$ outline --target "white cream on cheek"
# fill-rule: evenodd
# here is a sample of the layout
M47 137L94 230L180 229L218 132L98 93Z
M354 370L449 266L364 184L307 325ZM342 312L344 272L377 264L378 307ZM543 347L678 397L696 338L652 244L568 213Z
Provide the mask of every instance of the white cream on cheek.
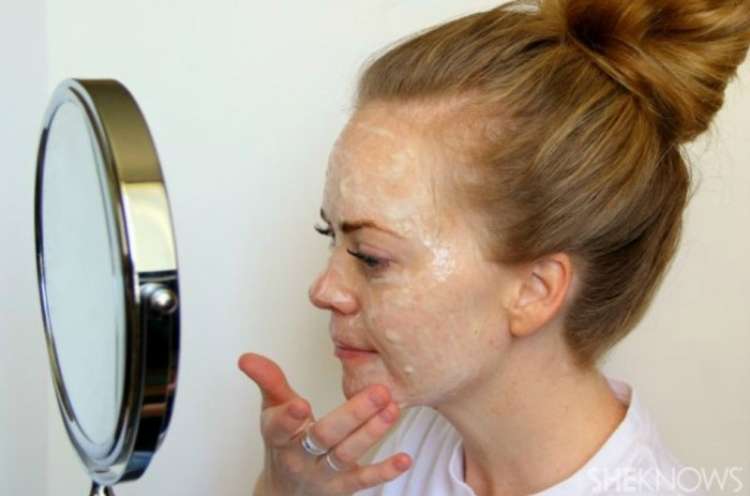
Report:
M354 391L371 381L383 381L383 364L387 367L399 390L401 405L434 402L442 395L455 389L479 372L481 361L476 359L476 353L487 347L482 342L483 321L490 319L476 293L483 283L477 251L471 242L454 237L443 239L440 235L445 220L436 209L429 159L435 157L411 141L398 141L394 131L361 120L349 129L357 136L352 152L341 138L335 144L326 178L324 207L332 222L337 223L339 219L374 218L381 220L421 246L425 265L415 266L415 260L408 260L409 265L388 268L383 275L348 277L361 304L357 331L360 336L367 335L382 350L383 361L357 365L355 377L343 378L353 381L350 385ZM354 274L358 261L352 259L345 270Z
M472 379L478 377L487 359L500 361L500 355L487 342L492 339L492 333L488 331L497 329L501 324L494 303L500 303L492 290L494 284L476 269L482 267L474 263L479 251L465 247L451 247L452 260L457 263L450 279L444 279L435 270L429 271L416 281L413 287L420 288L425 297L422 306L411 316L414 322L424 321L424 327L418 327L409 346L411 350L419 350L416 356L418 362L414 364L419 372L408 383L410 387L408 401L414 404L433 404L464 386Z

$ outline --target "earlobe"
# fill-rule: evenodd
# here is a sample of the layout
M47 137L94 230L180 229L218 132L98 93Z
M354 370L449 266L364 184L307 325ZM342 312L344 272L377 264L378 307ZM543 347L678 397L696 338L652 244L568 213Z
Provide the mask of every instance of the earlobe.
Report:
M517 337L526 336L532 334L552 320L558 314L570 285L571 277L571 266L569 257L564 252L543 258L530 266L519 285L515 299L511 303L508 310L510 333Z

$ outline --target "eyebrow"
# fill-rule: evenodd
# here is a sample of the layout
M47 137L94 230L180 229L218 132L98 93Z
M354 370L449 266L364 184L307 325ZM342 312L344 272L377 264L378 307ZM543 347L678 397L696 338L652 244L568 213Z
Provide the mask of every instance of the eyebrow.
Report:
M403 236L388 228L380 225L371 220L365 219L364 220L348 221L344 221L339 224L339 228L344 234L348 234L357 230L364 228L374 228L388 233L400 239L405 239ZM322 208L320 210L320 215L323 220L330 225L331 224Z

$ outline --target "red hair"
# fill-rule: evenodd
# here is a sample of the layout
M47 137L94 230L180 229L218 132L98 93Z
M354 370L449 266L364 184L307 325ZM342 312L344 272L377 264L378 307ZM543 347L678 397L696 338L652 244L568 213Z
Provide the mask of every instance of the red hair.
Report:
M746 0L517 0L487 11L459 18L408 37L367 64L357 86L355 109L377 101L433 110L429 124L447 146L456 144L463 159L457 167L469 167L480 180L462 181L454 173L452 197L482 218L480 237L488 259L506 264L526 263L555 252L569 253L581 283L564 308L564 339L581 367L591 366L640 321L669 267L680 241L683 213L690 196L691 175L680 147L704 132L723 103L724 90L745 57L750 43L750 3Z

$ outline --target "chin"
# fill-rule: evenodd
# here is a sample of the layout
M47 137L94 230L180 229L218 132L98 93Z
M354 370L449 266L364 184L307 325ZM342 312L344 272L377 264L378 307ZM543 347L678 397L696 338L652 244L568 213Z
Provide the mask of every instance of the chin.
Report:
M370 382L358 382L354 383L350 381L344 380L342 384L342 390L344 397L348 400L355 396L362 391L372 384L380 383L376 381Z

